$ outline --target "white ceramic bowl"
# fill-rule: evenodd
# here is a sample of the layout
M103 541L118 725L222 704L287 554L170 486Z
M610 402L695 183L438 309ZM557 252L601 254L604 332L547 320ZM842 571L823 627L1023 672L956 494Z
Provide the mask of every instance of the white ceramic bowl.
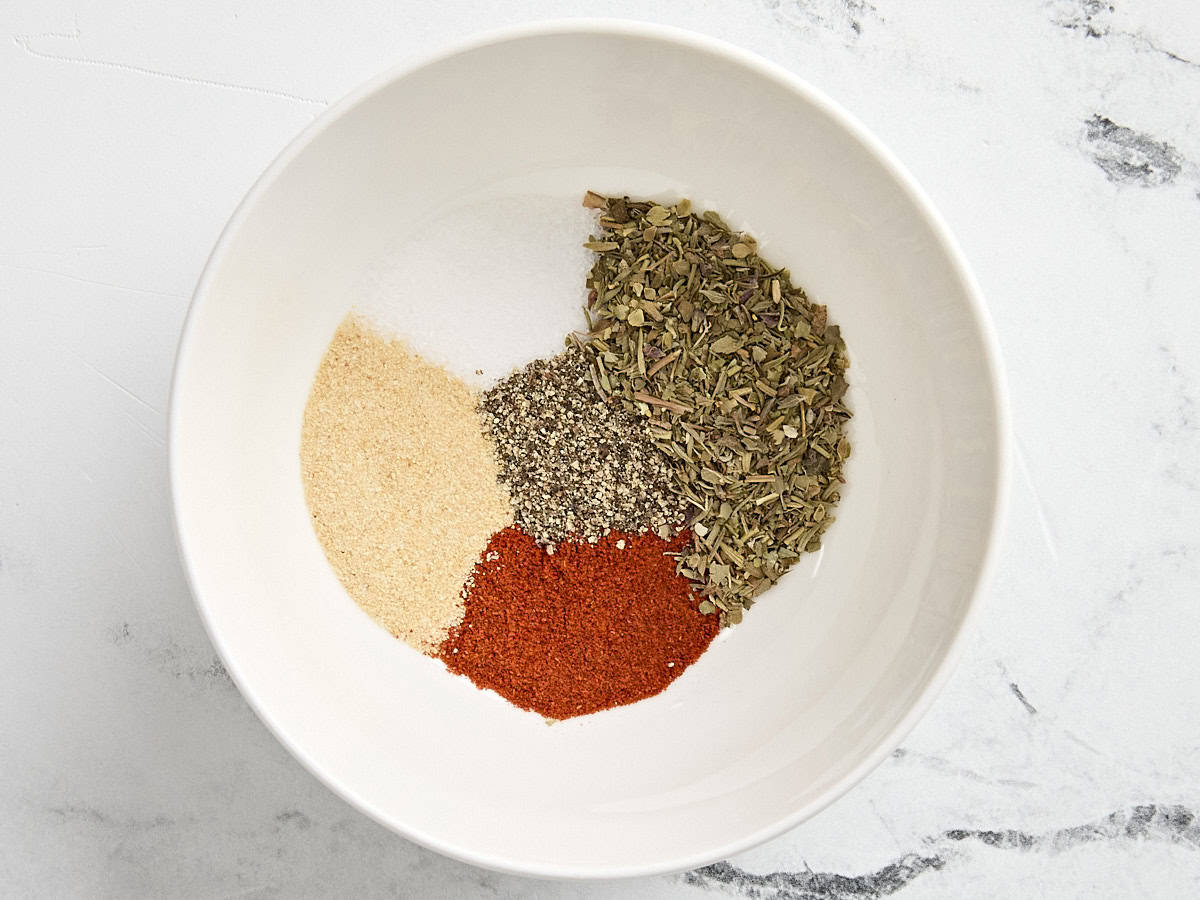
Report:
M213 641L246 699L281 742L319 778L355 806L417 843L481 866L543 876L614 877L677 870L713 861L778 834L828 804L879 763L921 715L946 677L989 564L1007 469L1005 407L997 353L978 288L941 219L892 155L832 101L779 67L710 39L643 24L569 21L492 34L371 82L321 116L271 166L232 217L198 286L179 350L171 407L170 463L178 536L186 571ZM535 193L576 205L584 189L686 195L758 235L764 256L786 266L841 326L851 355L854 454L844 501L822 551L797 568L661 696L554 726L472 686L383 633L348 599L327 564L311 529L301 488L298 447L302 411L313 374L337 324L411 226L476 195ZM488 345L468 339L441 354L452 366L505 368L529 353L522 328L564 316L533 293L525 308L506 309ZM406 296L416 316L471 325L466 312L422 308L422 296Z

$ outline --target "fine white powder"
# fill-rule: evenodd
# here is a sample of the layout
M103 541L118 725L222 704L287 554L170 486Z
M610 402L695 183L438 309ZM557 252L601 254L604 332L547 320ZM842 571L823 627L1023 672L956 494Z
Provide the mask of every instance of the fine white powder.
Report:
M596 227L594 214L581 206L582 189L577 197L525 195L485 196L431 214L413 215L412 233L384 251L354 291L356 312L385 334L399 335L410 348L476 386L485 387L533 359L558 353L568 332L587 328L581 308L586 300L586 279L593 255L582 246Z

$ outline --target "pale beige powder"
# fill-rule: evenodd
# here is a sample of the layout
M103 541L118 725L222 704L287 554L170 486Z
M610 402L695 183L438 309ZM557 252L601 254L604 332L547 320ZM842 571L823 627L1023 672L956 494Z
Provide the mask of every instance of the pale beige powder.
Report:
M506 489L499 484L491 443L485 438L476 409L477 398L465 383L409 350L403 343L380 336L351 316L337 330L317 373L305 408L301 440L301 463L308 506L317 535L342 584L357 603L390 632L424 653L435 652L450 627L462 621L464 584L492 534L513 522L512 506Z

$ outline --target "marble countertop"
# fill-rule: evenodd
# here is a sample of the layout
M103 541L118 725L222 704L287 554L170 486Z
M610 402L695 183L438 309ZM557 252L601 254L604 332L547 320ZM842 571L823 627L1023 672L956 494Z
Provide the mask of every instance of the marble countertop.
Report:
M0 895L18 897L827 897L1196 896L1200 888L1200 234L1200 16L1191 0L926 0L753 0L626 2L255 4L226 0L200 4L11 0L0 8L0 162L0 595L5 625L0 647ZM996 579L961 667L930 713L883 767L817 818L760 848L693 873L621 883L555 884L478 871L407 843L352 809L315 781L267 732L239 696L207 641L183 580L171 532L164 449L165 413L174 347L192 289L219 230L248 186L285 143L330 102L385 66L485 27L571 14L650 17L735 41L799 73L849 107L906 162L954 228L987 294L1009 370L1017 451L1010 509Z

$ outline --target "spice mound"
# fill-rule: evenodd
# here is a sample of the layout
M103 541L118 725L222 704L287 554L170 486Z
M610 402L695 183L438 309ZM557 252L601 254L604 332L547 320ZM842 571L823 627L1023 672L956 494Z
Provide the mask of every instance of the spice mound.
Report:
M305 409L301 437L301 470L313 527L331 565L350 596L384 628L422 652L433 652L463 615L462 587L492 534L512 523L511 503L475 409L478 400L464 383L406 348L404 344L373 332L349 316L338 329L318 369Z
M701 608L731 625L806 552L818 549L840 495L843 465L851 450L844 428L851 415L844 401L849 360L839 327L830 323L826 307L812 302L786 271L763 260L753 236L732 230L715 212L694 213L686 199L671 207L588 193L583 205L600 210L599 236L585 244L597 254L589 279L588 340L578 341L600 383L598 390L610 402L644 418L659 449L671 460L674 488L687 502L695 541L680 558L679 572L703 586Z
M539 360L504 379L484 394L479 407L483 421L496 446L501 478L513 496L516 524L540 543L551 544L577 537L594 541L610 530L629 532L653 531L666 538L675 533L684 517L686 504L674 489L670 460L656 448L643 418L598 398L587 358L578 348L572 347L551 359Z
M437 653L451 671L469 676L480 687L493 690L516 705L557 720L630 703L659 693L705 650L719 629L717 618L699 613L689 581L675 573L674 559L665 553L678 551L691 536L684 531L669 543L653 534L628 535L614 532L594 542L565 541L552 554L516 527L495 534L484 557L472 573L463 622L453 628Z
M332 568L352 598L389 632L516 706L558 720L635 702L663 691L700 657L722 626L737 625L759 595L820 544L840 499L850 446L846 343L823 305L813 302L786 271L761 257L755 237L730 227L714 212L695 213L686 199L669 206L588 192L582 204L595 214L595 233L582 245L593 253L580 331L564 336L565 350L511 373L479 396L460 379L349 316L339 329L319 367L304 414L300 466L313 526Z

